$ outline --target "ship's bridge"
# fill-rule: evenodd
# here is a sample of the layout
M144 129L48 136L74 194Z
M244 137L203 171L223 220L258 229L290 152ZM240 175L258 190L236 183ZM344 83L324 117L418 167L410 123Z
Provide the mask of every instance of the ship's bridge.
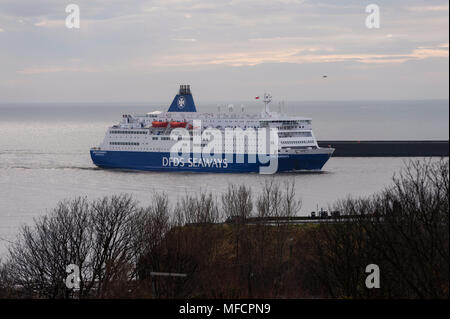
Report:
M280 131L302 130L307 129L311 129L312 120L309 118L302 118L284 117L279 118L261 119L260 118L261 126L262 127L276 128Z

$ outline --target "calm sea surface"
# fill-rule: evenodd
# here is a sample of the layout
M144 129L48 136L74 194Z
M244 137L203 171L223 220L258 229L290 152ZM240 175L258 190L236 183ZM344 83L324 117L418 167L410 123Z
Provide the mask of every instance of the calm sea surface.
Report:
M98 169L92 164L88 149L102 141L106 127L119 121L123 113L144 113L158 109L165 110L167 106L159 107L155 104L80 104L36 104L31 105L0 105L0 256L6 251L7 240L14 240L20 225L32 223L34 217L45 214L62 199L84 196L91 198L120 193L130 193L143 205L149 204L152 192L165 192L174 201L183 195L203 191L212 192L218 196L225 191L229 183L243 183L254 187L254 193L258 193L261 184L267 179L275 178L280 181L294 180L297 194L303 203L301 215L308 214L318 206L323 207L349 195L362 196L377 192L390 183L391 176L403 166L405 158L333 158L326 164L322 173L280 174L273 176L264 176L256 174L208 174L116 171ZM302 102L287 102L283 110L290 114L312 117L314 131L318 139L354 140L395 139L449 139L448 101L402 101ZM198 105L198 111L217 112L217 103ZM261 105L251 104L246 106L246 111L260 111ZM235 111L241 111L241 103L235 103ZM272 109L278 110L279 106L275 103Z

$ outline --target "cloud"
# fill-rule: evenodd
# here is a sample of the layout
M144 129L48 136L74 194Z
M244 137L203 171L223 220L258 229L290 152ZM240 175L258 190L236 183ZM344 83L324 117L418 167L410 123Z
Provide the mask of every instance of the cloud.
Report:
M414 60L432 58L449 58L448 44L441 44L433 47L417 47L406 53L379 54L375 53L366 53L336 52L337 50L330 47L321 47L283 48L277 49L276 46L269 46L275 49L266 49L246 51L237 51L225 53L221 52L186 53L158 56L154 56L148 59L142 58L134 66L140 69L145 68L150 69L156 67L162 68L167 67L199 66L212 65L239 66L252 66L267 63L288 63L297 64L320 63L349 62L368 64L383 64L402 63L410 60Z
M40 74L57 73L68 72L75 73L73 72L80 73L85 73L100 72L105 70L98 67L89 67L67 66L31 66L33 67L28 67L21 70L17 71L18 74L27 75L35 75Z
M449 11L449 6L448 4L446 5L427 6L422 6L408 7L408 10L416 12L420 12L445 11Z
M176 41L187 42L197 42L197 39L191 38L175 38L172 40Z
M33 25L40 27L51 27L49 28L61 27L65 26L65 24L64 20L51 20L43 19Z
M275 39L253 39L249 42L262 42L263 46L259 49L245 50L236 50L225 53L222 48L212 47L208 50L195 50L191 52L178 53L188 50L186 46L184 50L178 50L174 53L157 54L147 57L134 58L119 64L88 65L85 60L84 66L78 63L84 61L80 58L70 58L68 63L60 65L37 65L23 68L16 72L22 75L32 75L50 73L63 73L124 72L132 70L140 72L147 72L157 69L192 67L224 66L237 67L276 63L303 64L338 63L379 64L397 64L415 60L422 60L430 58L449 58L449 43L442 43L435 46L420 46L412 49L408 52L398 53L368 53L342 52L330 45L324 46L286 47L278 48L278 45L267 45L270 41L274 41L278 44L289 39L273 38ZM174 38L173 41L189 43L196 43L197 39L189 38Z
M139 94L137 82L162 77L174 82L180 77L187 81L200 69L206 78L233 85L237 79L245 75L236 70L267 69L267 79L290 73L290 66L300 69L307 68L311 73L331 64L336 65L340 76L346 76L347 70L383 70L375 77L361 73L361 80L382 81L398 74L393 69L402 66L407 74L415 74L414 81L422 81L425 86L430 78L425 71L427 65L440 66L435 73L448 73L448 1L436 0L380 1L382 28L369 30L365 26L365 4L357 0L351 0L344 3L333 0L143 0L77 0L81 16L81 30L70 30L65 27L66 5L59 0L3 0L0 9L0 68L0 81L29 78L28 83L18 81L16 93L18 98L25 92L57 84L62 86L66 79L73 86L82 87L88 79L96 78L98 85L112 84L116 74L117 88L124 84L123 91ZM253 77L249 76L242 85L244 89L266 81L266 77L256 73ZM15 91L0 91L0 97L13 95ZM224 70L225 77L218 78L218 69ZM395 95L396 83L387 94ZM163 83L155 83L158 91L162 90ZM425 66L419 70L413 68L419 64ZM126 73L128 81L123 80Z
M413 51L412 55L410 56L418 59L435 58L435 57L448 58L449 56L448 44L447 43L447 47L443 47L440 45L437 47L420 47Z

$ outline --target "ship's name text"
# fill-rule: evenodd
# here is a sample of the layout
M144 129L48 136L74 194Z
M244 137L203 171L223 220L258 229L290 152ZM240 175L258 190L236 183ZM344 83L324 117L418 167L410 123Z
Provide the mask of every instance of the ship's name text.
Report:
M167 166L172 167L208 167L223 168L227 168L228 164L227 159L205 158L189 158L185 159L184 157L162 157L162 166L167 167Z

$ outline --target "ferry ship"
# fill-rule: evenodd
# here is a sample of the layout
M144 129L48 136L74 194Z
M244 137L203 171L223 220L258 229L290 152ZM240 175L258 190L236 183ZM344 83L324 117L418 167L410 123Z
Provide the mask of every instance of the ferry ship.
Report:
M189 85L181 85L167 112L156 111L141 115L124 114L120 123L109 127L102 143L97 147L91 148L90 153L93 162L97 167L137 170L211 172L225 173L270 172L270 173L321 170L335 149L319 147L312 129L312 119L288 115L270 111L271 94L264 94L263 100L265 107L260 114L255 114L229 110L228 112L206 113L197 112L193 97ZM263 142L260 134L263 130L270 131ZM178 152L180 144L187 152ZM216 147L210 148L213 139ZM259 155L267 155L263 161ZM211 130L220 135L211 134ZM272 161L276 162L274 167Z

